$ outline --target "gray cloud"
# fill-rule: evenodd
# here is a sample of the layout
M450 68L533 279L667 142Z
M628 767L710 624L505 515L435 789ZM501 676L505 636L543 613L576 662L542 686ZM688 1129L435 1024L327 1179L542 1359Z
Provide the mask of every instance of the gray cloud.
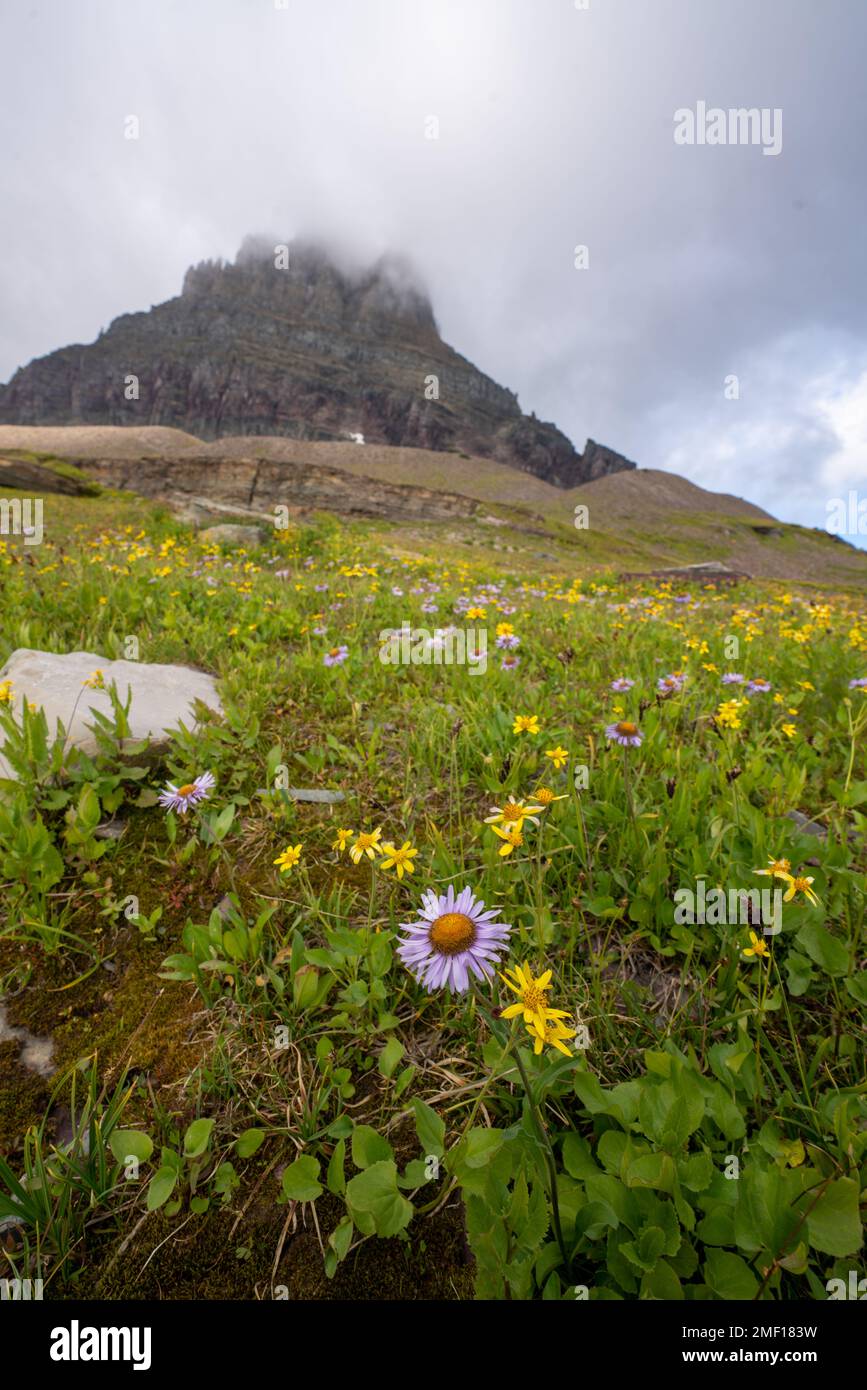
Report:
M423 268L445 339L518 394L523 407L555 421L581 446L589 433L647 466L674 469L707 486L742 493L783 518L824 526L827 499L867 483L867 278L864 274L867 6L853 0L590 0L586 11L565 0L296 0L279 10L272 0L9 0L0 16L0 44L7 57L0 107L5 192L0 263L0 379L28 360L69 342L90 341L114 316L176 295L186 266L205 257L231 257L249 232L325 236L358 261L392 248ZM675 110L707 106L782 109L782 152L770 158L757 146L676 146ZM124 119L139 118L140 139L124 140ZM589 247L589 269L573 267L577 244ZM739 399L725 399L728 375L739 377Z

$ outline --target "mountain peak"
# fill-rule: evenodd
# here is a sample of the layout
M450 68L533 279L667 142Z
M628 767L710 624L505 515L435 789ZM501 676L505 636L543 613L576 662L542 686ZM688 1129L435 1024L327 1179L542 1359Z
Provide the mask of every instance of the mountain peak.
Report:
M210 440L225 435L282 435L299 439L337 440L360 436L369 444L397 445L488 457L566 488L634 465L613 452L593 445L585 459L555 425L522 414L515 394L485 375L442 340L424 280L409 258L389 251L365 266L346 248L307 238L284 241L262 234L245 237L234 261L207 260L187 270L180 295L145 312L121 315L94 344L59 350L22 368L0 392L0 424L172 426Z

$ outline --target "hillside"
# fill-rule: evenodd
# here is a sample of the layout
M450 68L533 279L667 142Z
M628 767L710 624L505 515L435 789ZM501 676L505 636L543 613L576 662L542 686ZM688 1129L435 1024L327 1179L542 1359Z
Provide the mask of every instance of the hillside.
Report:
M397 523L407 543L435 524L448 522L450 543L556 556L577 568L637 571L715 561L751 576L867 587L867 555L820 531L782 523L744 499L706 490L676 475L654 470L625 471L567 491L488 459L424 450L338 442L297 441L271 437L232 437L208 443L175 429L102 427L35 428L0 426L0 459L53 458L75 465L102 486L128 489L171 502L186 516L206 499L225 506L269 512L277 502L285 502L293 512L328 511L341 516L365 516ZM588 507L589 527L575 529L575 506Z

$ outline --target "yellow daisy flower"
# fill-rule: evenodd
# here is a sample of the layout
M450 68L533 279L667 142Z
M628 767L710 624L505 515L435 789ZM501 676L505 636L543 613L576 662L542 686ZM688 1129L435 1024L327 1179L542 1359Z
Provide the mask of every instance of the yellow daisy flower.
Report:
M371 832L359 832L355 842L350 848L349 853L354 863L359 864L365 853L370 860L374 860L376 853L381 852L383 847L380 843L381 827Z
M750 931L751 946L743 949L743 955L747 957L765 957L769 956L768 943L754 932Z
M566 765L569 755L567 750L558 745L556 747L545 751L545 757L550 759L556 769L559 770Z
M507 856L515 850L523 845L523 837L519 829L513 828L508 831L504 831L494 824L491 827L494 833L504 841L499 851L499 855L503 857Z
M301 858L302 842L294 846L289 846L272 862L279 867L281 873L289 873Z
M819 899L811 887L814 881L813 877L792 876L789 872L781 875L790 885L783 897L784 902L791 902L800 891L812 905L819 905Z
M752 870L755 874L763 876L780 877L786 877L790 874L791 864L787 858L775 859L769 856L768 863L769 867L760 869Z
M567 1040L575 1036L575 1030L567 1029L557 1020L541 1022L535 1017L531 1024L527 1024L527 1030L534 1043L534 1054L539 1055L546 1044L554 1047L569 1058L573 1055L570 1049L564 1045Z
M537 788L534 794L534 800L539 802L540 807L546 809L554 802L561 799L567 799L567 794L555 794L551 788L543 787Z
M537 734L540 732L539 718L535 715L516 715L514 719L513 728L513 733L518 734L524 733Z
M564 1018L568 1016L565 1011L550 1008L548 1004L548 995L552 974L550 968L537 978L534 978L529 966L516 966L501 973L501 979L518 997L518 1002L509 1005L502 1010L501 1018L510 1019L523 1013L525 1023L530 1024L535 1018L544 1023L546 1019Z
M405 873L411 873L415 870L412 860L418 853L418 849L411 847L411 841L406 841L399 849L390 843L383 843L382 851L386 857L380 863L380 868L384 870L395 869L400 880Z
M529 819L535 826L539 824L538 814L545 808L541 805L527 805L522 801L510 796L508 800L503 807L493 807L489 816L485 818L485 823L493 825L500 824L512 826L518 830L522 828L524 821Z
M331 847L341 853L345 850L349 841L351 840L355 833L353 829L343 829L339 828L335 830L336 838Z

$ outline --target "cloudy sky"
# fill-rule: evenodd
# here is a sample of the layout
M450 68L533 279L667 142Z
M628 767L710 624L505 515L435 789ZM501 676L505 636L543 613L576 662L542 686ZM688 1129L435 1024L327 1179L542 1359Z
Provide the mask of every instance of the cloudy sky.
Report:
M783 518L824 527L829 499L867 490L867 113L866 0L443 0L6 0L0 13L0 49L6 57L0 101L3 216L0 222L0 381L31 358L71 342L89 341L117 315L178 294L185 267L207 257L233 257L245 233L322 234L364 257L392 247L411 256L428 283L444 338L519 396L523 408L555 422L581 447L589 434L645 466L674 470L707 487L745 495ZM709 108L765 108L781 151L766 155L761 144L677 144L675 111ZM130 114L140 122L139 140L123 138ZM576 268L575 246L587 246L587 268Z

